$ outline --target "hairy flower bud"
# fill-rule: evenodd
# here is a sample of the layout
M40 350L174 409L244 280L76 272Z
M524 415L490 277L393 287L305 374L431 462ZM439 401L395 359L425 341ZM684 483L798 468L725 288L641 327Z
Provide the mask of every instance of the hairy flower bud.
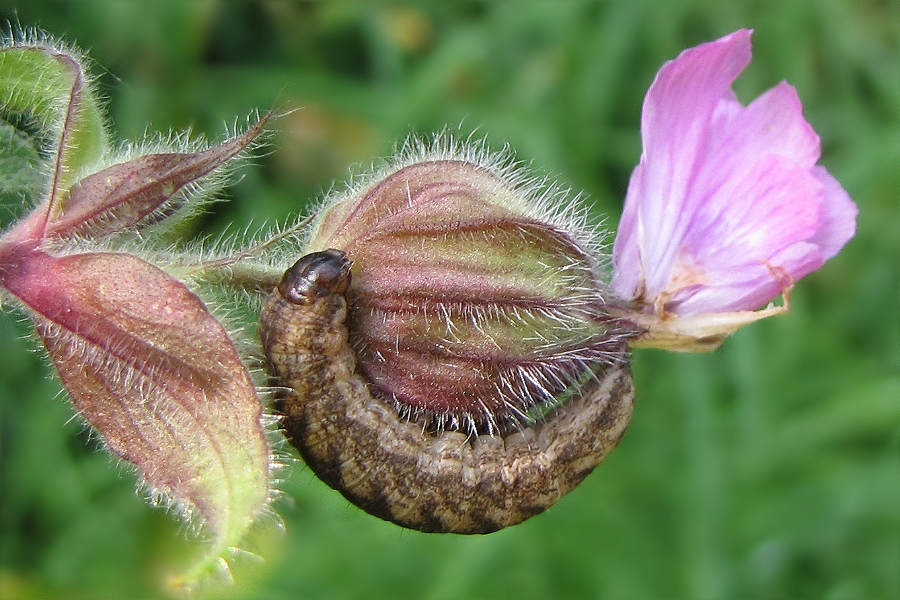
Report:
M425 152L327 204L315 225L303 258L287 272L261 313L261 337L275 377L292 390L282 402L287 433L314 471L348 498L378 516L424 531L488 532L516 523L547 508L581 481L617 442L630 416L633 392L627 366L627 341L636 333L632 325L610 316L597 242L561 192L526 178L504 161L478 153Z

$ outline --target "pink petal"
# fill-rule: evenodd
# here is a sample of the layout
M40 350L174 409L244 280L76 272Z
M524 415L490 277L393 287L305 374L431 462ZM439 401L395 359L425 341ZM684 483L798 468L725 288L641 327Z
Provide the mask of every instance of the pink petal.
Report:
M785 83L770 90L745 109L734 112L708 153L694 182L692 196L697 198L695 214L682 243L695 257L706 253L711 259L710 268L724 267L730 259L737 264L751 260L763 261L790 244L811 238L819 226L823 193L821 183L809 172L820 154L818 137L803 117L801 105L794 89ZM733 257L728 249L741 253Z
M818 166L813 169L813 175L823 183L825 196L820 226L815 235L811 237L810 241L818 245L825 261L831 258L854 236L856 229L856 217L858 213L858 208L837 180L824 168L824 167Z
M690 195L693 180L705 151L712 118L722 98L729 94L731 84L750 61L750 30L742 30L723 38L682 52L679 57L663 66L650 89L644 103L641 132L644 146L640 176L640 196L629 194L626 198L626 212L634 210L639 237L643 245L642 259L647 293L664 289L668 282L672 263L691 218L693 200Z
M698 210L682 243L682 250L691 254L704 271L725 270L730 265L768 261L776 253L792 244L810 239L819 228L824 190L819 180L807 169L801 169L788 165L773 156L766 160L746 165L745 171L733 170L725 172L719 187Z
M776 155L800 165L813 166L820 157L820 140L813 128L804 118L802 104L795 89L784 81L759 96L745 108L736 101L729 98L723 99L719 107L719 112L727 112L729 119L718 119L711 127L714 138L708 149L708 156L713 157L724 151L737 162L751 160L757 156Z
M614 292L621 298L631 300L638 298L642 295L644 287L643 263L640 249L643 245L643 228L639 231L637 208L643 193L642 188L643 177L642 166L638 165L632 173L629 184L623 212L617 231L613 252L613 275L612 284Z
M840 250L855 232L856 206L833 177L816 164L820 156L820 139L805 118L796 89L785 83L778 84L744 108L729 86L750 60L749 31L745 30L683 52L678 58L664 65L647 94L642 122L644 154L630 181L619 231L614 248L614 291L625 299L640 299L648 313L660 309L686 316L759 309Z
M813 244L802 242L791 245L771 258L769 264L750 262L728 266L721 270L706 272L710 283L682 291L667 309L684 317L722 312L753 310L764 306L783 292L786 286L797 280L793 277L779 279L781 274L796 273L799 278L819 268L823 263L818 247Z

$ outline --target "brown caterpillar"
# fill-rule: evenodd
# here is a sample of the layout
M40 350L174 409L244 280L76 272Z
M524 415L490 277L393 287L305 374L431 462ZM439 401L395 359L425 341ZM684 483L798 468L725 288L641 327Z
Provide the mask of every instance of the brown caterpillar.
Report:
M357 506L378 517L422 532L488 533L519 523L547 509L580 483L618 442L629 420L635 395L628 365L603 365L578 393L532 425L520 427L501 435L467 435L458 431L430 431L421 424L402 419L394 405L372 393L356 366L356 356L348 340L347 319L351 262L343 251L333 249L306 255L290 268L267 300L260 316L260 335L274 378L287 390L277 406L284 413L283 428L313 472Z

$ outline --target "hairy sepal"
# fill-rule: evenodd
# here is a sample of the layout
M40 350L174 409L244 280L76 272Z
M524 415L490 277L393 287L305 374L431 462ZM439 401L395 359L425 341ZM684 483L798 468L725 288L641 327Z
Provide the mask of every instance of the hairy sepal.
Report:
M56 257L36 250L19 256L17 269L0 274L0 283L30 309L40 336L77 410L98 432L109 450L136 466L152 494L201 524L209 544L205 556L177 583L186 585L218 569L268 504L270 494L269 453L262 423L262 407L250 376L226 332L201 301L181 283L151 264L126 254L92 253Z
M182 207L175 200L186 187L205 177L250 146L263 130L269 119L268 115L259 120L242 134L200 152L170 152L149 154L105 168L80 180L69 190L65 200L66 211L51 217L46 234L63 238L79 235L96 238L147 225L151 225L170 217Z
M432 430L457 429L472 433L504 434L529 425L591 380L596 368L625 361L624 341L634 335L633 327L612 317L606 302L597 234L585 235L577 210L554 206L574 204L563 191L523 174L507 157L485 154L477 147L460 151L439 138L435 148L426 148L373 177L369 184L355 188L327 204L314 224L307 250L341 249L352 262L352 282L346 296L352 308L348 320L349 339L357 355L359 371L364 374L373 393L394 402L403 418L419 421Z

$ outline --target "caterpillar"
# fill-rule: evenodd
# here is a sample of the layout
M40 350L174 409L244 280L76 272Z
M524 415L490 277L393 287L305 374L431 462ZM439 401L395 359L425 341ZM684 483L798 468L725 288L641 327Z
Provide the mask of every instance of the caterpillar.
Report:
M546 510L580 483L617 444L630 418L635 393L628 364L599 364L588 380L571 398L531 423L489 433L430 428L400 413L390 400L373 391L374 387L358 367L348 327L348 313L354 310L352 299L352 262L342 250L331 249L302 256L285 274L267 298L260 315L259 333L274 383L282 389L275 408L283 414L282 426L289 440L318 477L366 512L412 530L480 535L514 525Z

